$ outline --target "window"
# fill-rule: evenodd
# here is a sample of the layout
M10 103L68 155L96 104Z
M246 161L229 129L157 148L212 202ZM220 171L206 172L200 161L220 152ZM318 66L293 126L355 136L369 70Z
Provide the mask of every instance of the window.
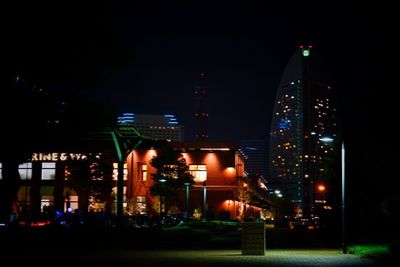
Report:
M49 212L49 207L52 206L53 206L54 201L54 197L50 195L44 195L42 196L41 197L41 211L44 212Z
M42 180L53 180L55 179L56 171L56 163L54 162L43 162L42 165L41 176Z
M71 195L65 200L64 205L64 212L72 212L79 208L78 202L79 198L77 195Z
M118 163L113 163L113 180L117 180L118 178ZM125 162L124 166L123 175L123 180L127 180L127 176L128 172L127 168L127 164Z
M147 165L143 163L138 163L138 179L141 181L146 181L147 179Z
M189 170L190 174L194 177L194 181L197 182L203 182L207 180L207 174L206 165L189 165Z
M123 201L125 206L127 203L127 198L126 196L127 188L125 185L123 188ZM115 202L116 204L117 200L118 187L116 186L112 188L112 193L115 197Z
M19 169L18 169L21 181L22 180L31 180L32 178L32 163L30 162L28 163L24 163L19 165Z
M2 163L0 163L0 181L2 178Z
M137 211L141 214L146 214L146 196L137 196L136 201L137 207Z
M164 168L163 174L168 177L170 177L174 179L178 179L177 165L164 165L164 166L163 170Z

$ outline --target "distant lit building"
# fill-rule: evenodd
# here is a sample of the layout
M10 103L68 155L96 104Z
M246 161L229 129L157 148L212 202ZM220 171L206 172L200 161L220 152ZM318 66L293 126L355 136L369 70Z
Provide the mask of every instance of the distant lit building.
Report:
M246 172L251 175L259 175L265 178L267 177L267 148L265 139L250 139L246 140L240 140L240 148L243 152L246 157L245 158Z
M326 136L336 139L336 111L333 96L333 89L318 63L318 58L310 46L305 47L301 46L291 58L281 78L274 105L270 137L269 158L269 181L277 189L281 190L284 195L294 203L297 217L312 217L317 216L315 211L316 205L328 205L327 200L334 187L332 180L335 177L328 177L324 172L328 165L328 160L334 158L335 150L332 144L324 143L320 139Z
M179 124L175 116L170 114L164 115L137 114L131 113L123 113L122 116L118 117L117 122L120 126L126 125L130 125L135 127L140 133L149 137L155 140L183 141L184 137L184 127Z

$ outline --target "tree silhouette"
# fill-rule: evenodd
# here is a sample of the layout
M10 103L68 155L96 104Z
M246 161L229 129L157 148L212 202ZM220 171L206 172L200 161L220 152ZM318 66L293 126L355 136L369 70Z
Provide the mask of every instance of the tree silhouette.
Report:
M7 75L1 80L0 113L0 123L1 127L0 136L0 161L2 164L2 180L0 180L0 220L7 221L18 192L20 183L20 179L18 171L18 165L28 160L31 156L34 150L50 142L49 137L54 129L58 127L59 121L57 117L60 113L62 109L62 102L58 102L44 90L40 87L16 75Z
M154 182L150 189L150 193L164 198L166 199L165 203L168 208L175 198L185 186L186 183L193 184L193 176L189 172L189 168L184 157L179 150L175 150L170 143L167 143L157 150L157 156L153 157L150 163L157 171L151 175Z

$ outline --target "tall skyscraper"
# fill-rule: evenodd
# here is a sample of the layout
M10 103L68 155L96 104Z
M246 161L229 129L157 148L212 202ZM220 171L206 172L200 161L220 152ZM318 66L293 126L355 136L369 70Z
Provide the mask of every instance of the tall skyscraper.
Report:
M195 97L195 103L194 124L195 128L194 132L194 136L195 140L206 140L208 137L208 132L207 128L208 122L208 85L206 80L206 76L204 73L200 73L200 76L197 83L199 83L195 87L194 93Z
M324 206L328 208L329 193L334 192L333 176L327 173L327 169L330 161L334 159L335 149L333 145L320 140L327 137L336 138L336 128L335 107L332 88L323 72L322 67L311 46L300 46L288 63L281 78L274 105L270 137L269 170L269 181L272 186L282 191L289 200L293 202L297 217L312 218L318 216L316 207Z

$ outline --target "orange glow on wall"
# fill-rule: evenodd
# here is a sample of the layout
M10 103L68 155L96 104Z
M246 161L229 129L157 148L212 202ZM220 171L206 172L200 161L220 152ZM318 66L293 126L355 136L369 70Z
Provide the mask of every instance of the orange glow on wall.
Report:
M230 167L226 168L227 172L230 173L234 173L235 172L235 168L233 167Z
M228 208L229 210L229 208L233 203L233 201L231 200L225 200L225 204Z
M207 153L204 159L205 162L207 166L217 166L219 163L218 157L217 157L216 153L209 152L211 153Z
M326 187L323 185L318 185L317 189L318 189L319 192L325 192L326 191Z
M146 158L150 158L151 159L155 156L157 155L156 150L154 149L149 149L146 154Z
M186 162L186 164L190 165L190 163L191 165L193 161L191 157L188 153L182 153L182 155Z
M225 168L223 172L223 176L229 179L230 180L235 178L236 176L236 171L234 167L229 167Z

